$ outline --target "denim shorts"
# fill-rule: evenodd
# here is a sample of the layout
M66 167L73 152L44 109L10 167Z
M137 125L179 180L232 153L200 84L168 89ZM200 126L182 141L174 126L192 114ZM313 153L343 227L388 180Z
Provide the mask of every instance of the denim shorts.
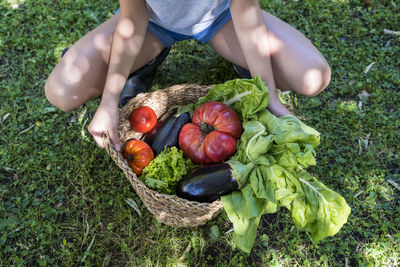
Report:
M201 43L207 43L231 18L231 14L229 8L219 15L217 18L210 26L199 33L192 35L185 35L174 32L166 29L161 26L150 21L148 25L148 30L154 35L161 41L165 47L171 47L174 43L185 40L192 39L199 41ZM117 14L120 13L120 9L117 9L115 13Z

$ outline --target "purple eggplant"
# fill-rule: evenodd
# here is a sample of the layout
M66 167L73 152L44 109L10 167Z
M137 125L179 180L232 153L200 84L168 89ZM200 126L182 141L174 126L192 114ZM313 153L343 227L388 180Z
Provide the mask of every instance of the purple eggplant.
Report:
M189 113L183 113L178 116L176 114L177 109L172 109L165 114L157 123L151 131L145 135L144 140L152 149L156 157L159 154L163 151L165 147L170 147L178 145L178 141L179 133L184 124L188 123L190 121L190 117Z
M195 169L184 177L177 185L177 196L189 200L201 202L212 202L220 198L220 196L228 194L238 189L238 184L235 178L232 177L231 166L227 163L218 163L220 164L203 165Z

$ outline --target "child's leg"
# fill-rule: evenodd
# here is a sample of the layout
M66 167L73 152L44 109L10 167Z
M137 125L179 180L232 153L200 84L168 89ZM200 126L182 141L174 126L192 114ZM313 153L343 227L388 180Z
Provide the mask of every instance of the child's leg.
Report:
M277 88L284 91L289 90L308 96L313 96L324 90L329 83L331 72L328 64L326 60L307 38L306 38L298 31L286 23L274 16L264 11L263 10L264 19L270 39L269 47L271 52L271 60L274 77ZM214 36L209 43L217 53L229 61L244 68L248 69L247 64L234 30L232 20L231 20L221 28Z
M47 99L54 105L64 111L69 111L81 105L91 98L97 97L102 94L106 78L111 47L113 33L119 19L119 15L115 15L79 40L70 48L53 70L47 80L45 86L45 91ZM147 32L144 41L141 52L137 58L131 72L140 68L150 61L160 53L164 47L160 41L151 33Z

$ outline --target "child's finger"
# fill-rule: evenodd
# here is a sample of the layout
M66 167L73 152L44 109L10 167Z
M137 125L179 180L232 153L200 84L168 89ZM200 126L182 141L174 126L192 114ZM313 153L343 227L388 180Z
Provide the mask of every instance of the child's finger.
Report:
M110 134L110 138L115 150L118 151L122 150L121 149L119 136L117 132L115 131L110 131L109 134Z
M104 148L104 143L102 133L96 133L98 132L93 133L92 131L92 135L96 143L99 147Z

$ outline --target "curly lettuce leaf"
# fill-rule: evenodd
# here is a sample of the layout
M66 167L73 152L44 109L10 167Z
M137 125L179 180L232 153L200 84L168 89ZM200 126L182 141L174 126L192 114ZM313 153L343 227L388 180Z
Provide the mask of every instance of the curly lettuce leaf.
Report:
M246 184L241 190L235 191L229 195L221 196L221 201L230 221L232 222L234 227L233 238L234 243L242 250L248 253L250 253L255 240L260 219L262 214L269 213L273 213L277 211L277 208L275 204L264 199L258 199L255 195L250 185Z
M149 165L144 168L142 174L140 178L148 187L161 193L170 194L174 194L176 186L179 180L187 173L198 165L193 164L190 159L184 157L183 152L175 147L169 148L167 147L149 163Z
M341 195L327 187L306 171L302 171L298 174L298 178L301 183L302 190L302 194L299 195L288 208L292 214L292 218L298 229L303 230L310 230L314 242L318 242L327 237L335 235L347 221L347 219L351 211L345 200Z
M316 154L314 148L320 144L320 133L302 122L294 116L277 117L267 110L269 99L268 89L258 76L253 79L229 81L223 84L212 87L207 95L201 98L196 106L211 100L223 102L235 110L242 119L244 131L237 145L237 153L230 161L236 177L240 182L239 190L221 197L224 208L234 226L233 239L236 245L244 251L249 253L253 246L261 216L266 213L274 213L282 207L289 209L294 223L299 230L310 231L313 241L317 242L329 236L336 234L347 220L351 210L342 196L328 188L304 170L309 166L316 164Z
M238 161L233 158L227 161L231 168L232 177L237 181L239 189L243 187L247 182L250 173L254 168L255 165L253 163L243 164L239 161Z
M272 164L275 160L271 156L267 154L273 144L272 136L269 135L265 128L260 122L256 121L251 121L245 122L243 124L244 131L238 143L237 148L238 152L236 153L235 158L244 163L252 162L256 164Z
M246 121L250 118L254 117L256 113L266 109L269 104L269 93L268 88L258 75L254 79L237 79L228 81L222 84L215 85L211 87L207 94L199 99L195 106L196 108L202 104L209 101L219 101L229 106L238 113L242 120Z
M295 143L304 144L308 144L313 147L317 147L320 142L320 133L311 127L307 125L294 116L277 117L266 109L258 114L257 119L262 124L266 127L266 131L274 135L274 140L276 144Z
M270 165L276 163L290 170L301 168L307 168L308 166L316 164L314 147L319 146L319 133L296 118L294 117L287 119L290 117L278 118L273 115L267 110L257 113L259 120L253 120L243 123L244 131L240 139L238 146L238 151L235 157L243 163L252 162L258 164ZM269 117L274 118L270 120L265 119Z

